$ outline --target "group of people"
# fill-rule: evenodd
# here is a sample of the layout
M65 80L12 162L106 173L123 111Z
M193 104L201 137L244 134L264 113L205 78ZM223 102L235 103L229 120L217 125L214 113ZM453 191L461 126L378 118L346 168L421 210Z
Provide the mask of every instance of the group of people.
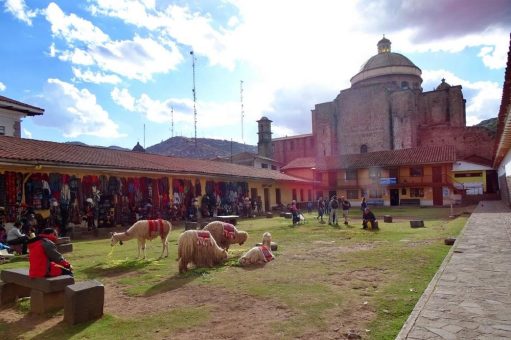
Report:
M18 220L11 229L5 234L5 244L3 238L1 241L2 248L13 249L20 254L28 254L29 260L29 276L34 278L41 277L52 277L62 275L73 275L71 265L59 252L57 248L56 243L58 237L54 228L46 228L37 234L32 230L29 235L22 233L22 224Z
M339 218L338 209L342 210L342 216L345 225L349 225L349 212L351 208L351 204L343 195L338 199L336 195L333 195L328 202L322 196L318 198L317 204L318 214L317 219L324 223L323 217L326 213L328 216L328 225L338 225ZM372 229L378 229L377 219L373 212L369 208L365 197L363 197L360 207L361 207L363 224L362 229L368 229L368 225L369 223Z

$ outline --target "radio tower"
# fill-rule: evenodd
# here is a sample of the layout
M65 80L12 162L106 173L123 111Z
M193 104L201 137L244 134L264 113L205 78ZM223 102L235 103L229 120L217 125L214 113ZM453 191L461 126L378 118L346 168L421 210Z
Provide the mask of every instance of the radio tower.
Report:
M242 142L244 145L244 127L243 122L244 118L244 114L243 95L243 80L241 80L240 83L240 93L241 111L241 136Z
M174 113L172 105L171 108L171 137L174 137Z
M193 99L194 105L193 103L194 117L194 123L195 141L195 147L197 147L197 118L196 101L196 97L195 78L195 61L196 59L193 50L189 52L192 57L192 61L193 79Z

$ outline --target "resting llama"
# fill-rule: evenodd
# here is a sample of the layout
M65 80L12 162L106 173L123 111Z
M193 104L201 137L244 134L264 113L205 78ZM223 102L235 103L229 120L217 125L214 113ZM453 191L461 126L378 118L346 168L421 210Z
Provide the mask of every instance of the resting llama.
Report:
M238 231L234 225L227 223L219 221L211 222L204 227L203 230L208 230L211 234L215 240L219 247L228 250L231 244L235 244L237 243L240 245L244 244L248 237L248 234L244 231Z
M138 254L137 258L140 258L140 253L142 249L144 259L146 258L146 254L145 250L146 240L151 240L159 236L160 236L163 248L160 257L161 259L166 252L165 257L168 257L168 237L172 228L170 221L158 219L159 220L139 220L129 228L126 232L118 233L111 233L111 246L113 246L119 242L120 246L125 241L136 238L138 242Z
M271 244L272 240L270 232L263 233L263 240L261 246L256 246L252 248L239 259L239 264L242 266L258 265L265 264L273 260L274 256L271 251Z
M179 236L178 243L178 250L179 272L182 273L187 271L188 263L192 263L197 267L212 267L219 264L227 259L227 251L219 247L209 231L201 230L189 230L184 232Z

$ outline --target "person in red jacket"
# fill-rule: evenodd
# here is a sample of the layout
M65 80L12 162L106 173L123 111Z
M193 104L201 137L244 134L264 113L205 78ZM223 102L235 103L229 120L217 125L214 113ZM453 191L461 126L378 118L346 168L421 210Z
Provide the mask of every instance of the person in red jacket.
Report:
M45 228L43 232L36 237L28 241L29 257L29 276L33 278L46 277L52 277L62 275L72 275L72 267L70 263L65 260L63 256L59 253L55 244L57 236L54 230L50 228Z

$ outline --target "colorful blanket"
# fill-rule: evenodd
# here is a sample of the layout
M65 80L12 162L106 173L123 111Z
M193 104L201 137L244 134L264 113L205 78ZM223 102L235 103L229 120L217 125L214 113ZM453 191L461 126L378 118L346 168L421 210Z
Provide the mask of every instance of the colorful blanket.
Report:
M233 240L235 237L235 229L234 225L227 223L223 223L223 228L224 236L228 239L229 239Z
M263 246L259 246L259 249L263 255L265 259L265 262L269 262L273 260L274 259L274 255L271 252L266 246L262 245Z
M157 220L148 220L149 234L150 237L155 237L159 235L163 238L164 236L164 225L163 220L159 219Z
M208 246L212 245L211 236L210 232L208 231L197 231L197 245L204 246Z

